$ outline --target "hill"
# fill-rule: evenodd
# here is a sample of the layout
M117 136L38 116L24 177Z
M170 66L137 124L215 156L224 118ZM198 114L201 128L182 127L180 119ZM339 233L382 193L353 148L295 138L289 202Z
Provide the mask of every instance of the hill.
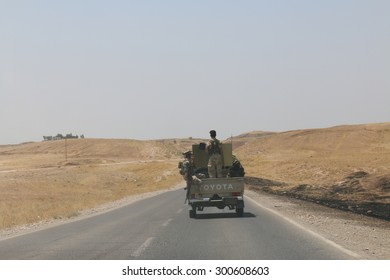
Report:
M377 215L390 219L390 154L390 123L381 123L379 124L353 125L340 126L322 129L313 129L290 131L262 136L241 145L235 150L246 170L248 176L264 178L283 183L283 185L273 186L263 186L267 191L311 200L344 209L350 209L361 213ZM238 138L246 139L247 135ZM377 213L379 211L388 213Z
M159 160L168 160L172 159L176 160L181 157L181 153L190 147L194 143L198 143L203 140L197 139L170 139L142 141L138 140L114 139L88 139L72 139L55 141L33 142L16 145L12 145L0 146L0 170L18 168L35 168L68 165L111 163L126 161Z
M192 144L201 140L181 139L145 141L108 139L68 139L64 140L14 145L0 146L0 229L12 227L23 224L40 222L49 219L60 219L79 215L84 210L128 196L172 188L182 181L177 170L177 164L183 150L188 149Z
M364 125L343 126L321 129L298 130L272 134L258 138L238 147L235 151L245 164L247 170L254 175L265 175L273 179L294 183L320 183L337 181L352 172L363 170L370 173L381 174L389 172L390 148L390 123Z

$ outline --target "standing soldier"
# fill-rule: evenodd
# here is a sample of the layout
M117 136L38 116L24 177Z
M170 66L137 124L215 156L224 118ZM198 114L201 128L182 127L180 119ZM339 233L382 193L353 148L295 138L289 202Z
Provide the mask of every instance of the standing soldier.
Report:
M185 189L189 190L192 181L192 177L194 174L194 166L192 157L192 153L191 151L187 151L183 153L184 159L184 161L179 164L180 172L186 182L186 185Z
M209 156L208 167L209 178L215 178L222 177L222 149L220 141L216 138L216 131L211 129L210 134L211 139L208 143L206 148Z

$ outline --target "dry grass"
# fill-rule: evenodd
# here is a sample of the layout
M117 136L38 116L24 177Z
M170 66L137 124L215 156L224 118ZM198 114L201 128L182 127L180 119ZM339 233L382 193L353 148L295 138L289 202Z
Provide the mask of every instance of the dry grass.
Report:
M235 152L241 160L246 170L248 176L263 178L286 183L282 186L263 186L267 191L310 200L344 209L349 209L357 212L390 219L390 123L347 126L342 126L324 129L299 130L279 133L255 139L249 134L238 140L238 146Z
M195 140L170 140L148 141L89 139L67 140L68 161L65 161L65 142L61 141L34 143L0 147L0 229L47 219L70 217L77 215L80 211L90 208L131 195L167 189L179 183L183 179L178 175L177 163L182 151L192 144Z
M69 166L54 169L32 170L0 174L0 191L1 195L0 202L0 228L35 222L40 220L75 216L82 210L90 208L131 195L169 188L178 183L180 179L177 175L177 162L150 162L148 163L136 163L121 165L111 165L101 166L97 165Z
M239 156L249 175L259 177L264 177L289 183L293 185L305 183L312 184L320 184L333 183L341 180L350 173L363 170L371 174L382 175L390 173L390 123L367 125L345 126L323 129L301 130L274 134L254 140L247 136L250 140L239 139L239 146L234 152ZM247 142L243 146L242 142Z

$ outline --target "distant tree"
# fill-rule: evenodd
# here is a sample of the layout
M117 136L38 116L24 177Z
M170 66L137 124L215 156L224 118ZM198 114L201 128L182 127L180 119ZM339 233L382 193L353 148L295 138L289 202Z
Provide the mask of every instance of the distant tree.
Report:
M62 134L58 133L55 137L57 139L64 139L64 136Z
M66 134L65 138L68 139L77 139L78 137L76 134L74 137L72 133L68 134Z

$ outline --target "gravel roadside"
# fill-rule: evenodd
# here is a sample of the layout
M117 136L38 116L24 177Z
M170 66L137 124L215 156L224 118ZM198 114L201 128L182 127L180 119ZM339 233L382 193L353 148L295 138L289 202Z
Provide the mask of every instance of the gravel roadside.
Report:
M383 220L349 212L339 210L320 205L314 203L283 196L272 195L263 191L246 190L246 195L254 200L261 205L287 218L332 242L358 255L358 259L373 260L390 260L390 222Z

